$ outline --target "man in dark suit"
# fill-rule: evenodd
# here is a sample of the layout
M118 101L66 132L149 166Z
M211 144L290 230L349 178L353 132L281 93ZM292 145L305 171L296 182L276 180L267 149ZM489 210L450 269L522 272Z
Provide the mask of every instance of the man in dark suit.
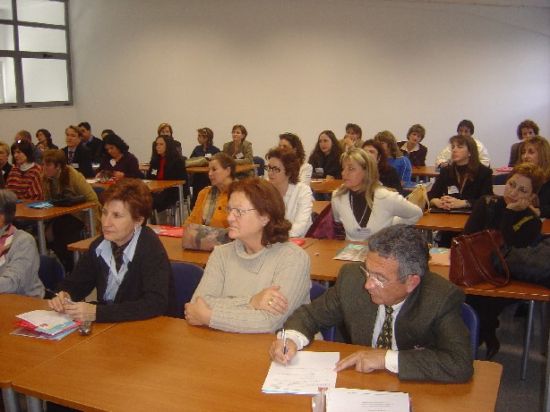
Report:
M104 154L104 148L103 141L92 134L91 130L91 126L89 122L81 122L78 126L80 133L83 146L87 148L90 152L93 163L101 163L102 158Z
M80 134L78 129L74 128L74 126L69 126L66 130L66 140L67 146L62 149L64 152L67 159L67 164L73 167L87 178L91 178L95 176L92 167L92 161L90 152L81 142Z
M297 351L308 345L320 328L344 324L352 343L370 347L339 361L336 366L337 372L352 366L360 373L383 369L396 373L402 380L425 380L445 382L462 382L470 379L474 370L468 331L461 318L461 305L465 296L457 287L441 277L428 271L429 248L421 232L410 226L396 225L379 231L369 239L369 250L364 264L348 264L342 268L335 286L313 302L299 308L284 324L287 341L286 354L283 354L283 343L280 336L270 347L271 358L282 363L290 361Z

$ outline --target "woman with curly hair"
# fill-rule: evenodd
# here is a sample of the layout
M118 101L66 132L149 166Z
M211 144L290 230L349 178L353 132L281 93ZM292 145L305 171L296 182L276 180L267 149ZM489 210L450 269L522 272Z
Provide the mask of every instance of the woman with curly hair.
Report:
M118 180L126 177L143 178L143 175L139 169L139 164L138 160L133 154L129 152L129 147L122 138L115 134L108 134L103 141L107 155L103 159L98 170L98 175L112 177Z

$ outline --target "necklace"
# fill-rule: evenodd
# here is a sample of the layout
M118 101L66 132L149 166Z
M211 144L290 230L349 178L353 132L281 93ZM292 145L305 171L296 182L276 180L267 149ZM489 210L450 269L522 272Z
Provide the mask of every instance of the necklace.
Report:
M366 204L362 215L361 218L358 223L361 228L362 226L363 219L364 219L368 209L368 204ZM352 211L353 214L354 212L354 204L352 192L350 191L349 193L350 203Z

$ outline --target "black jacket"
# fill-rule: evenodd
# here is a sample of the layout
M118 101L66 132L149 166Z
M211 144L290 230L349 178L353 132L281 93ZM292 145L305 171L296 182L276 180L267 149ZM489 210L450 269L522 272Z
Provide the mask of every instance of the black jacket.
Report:
M82 174L87 178L91 178L95 176L92 167L92 159L90 151L81 143L76 147L74 155L73 160L70 164L74 168ZM67 159L68 159L68 148L67 146L62 149L64 152Z

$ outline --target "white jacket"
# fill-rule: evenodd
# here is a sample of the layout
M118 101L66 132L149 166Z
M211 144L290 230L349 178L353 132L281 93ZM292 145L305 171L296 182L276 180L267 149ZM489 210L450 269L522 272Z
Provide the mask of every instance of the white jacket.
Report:
M383 186L375 190L373 206L366 228L361 228L358 223L354 215L352 210L348 193L338 196L333 193L331 203L334 220L343 224L346 234L346 240L355 241L363 241L369 238L373 234L386 227L401 223L412 225L418 221L423 213L421 209L407 200L397 192L389 190Z
M289 184L283 200L285 205L285 218L291 222L292 226L289 235L291 237L304 237L312 223L311 214L312 216L313 197L311 187L300 182L296 184Z

